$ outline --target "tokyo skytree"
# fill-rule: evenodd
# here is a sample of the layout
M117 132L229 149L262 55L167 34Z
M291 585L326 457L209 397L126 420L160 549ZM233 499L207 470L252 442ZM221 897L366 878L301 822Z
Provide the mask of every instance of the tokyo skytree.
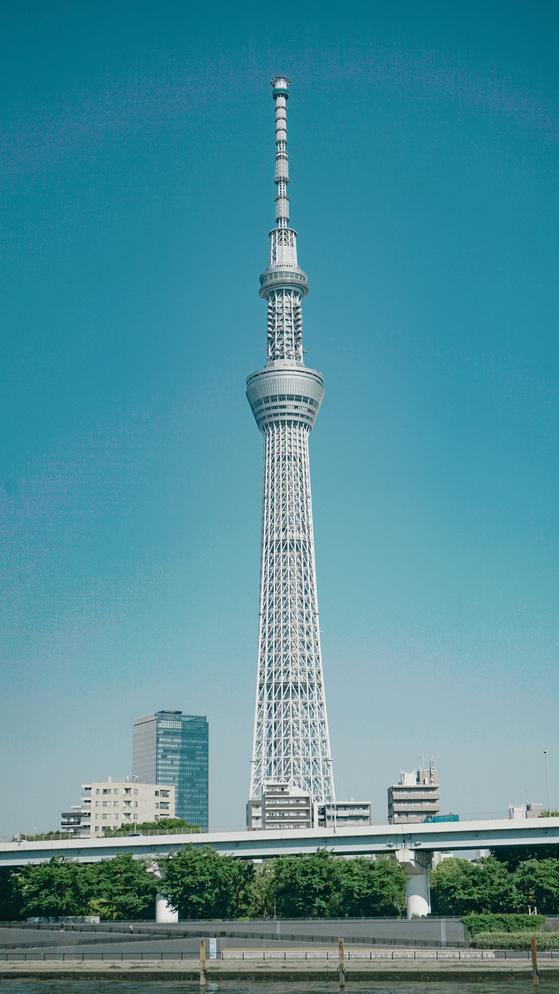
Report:
M264 441L264 477L258 667L250 792L251 800L261 798L265 783L288 784L311 794L316 803L334 801L335 797L321 654L316 578L308 440L323 398L322 374L305 366L302 339L302 300L308 291L307 276L297 263L297 234L289 225L287 126L286 113L289 79L279 75L272 80L275 109L275 141L276 225L270 233L269 263L260 278L260 296L267 301L267 359L265 367L247 378L247 397Z

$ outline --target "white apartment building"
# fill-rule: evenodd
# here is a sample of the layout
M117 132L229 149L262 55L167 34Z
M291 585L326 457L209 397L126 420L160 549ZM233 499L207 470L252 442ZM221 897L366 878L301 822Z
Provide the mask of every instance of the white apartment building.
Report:
M352 800L346 801L335 801L316 806L315 817L315 827L350 827L372 824L372 802Z
M175 786L145 783L134 778L119 780L108 779L104 781L82 784L81 813L79 832L80 837L101 837L106 829L117 829L126 824L133 825L175 817Z
M247 829L252 830L265 830L282 829L297 830L316 827L336 827L362 825L370 825L372 821L371 803L360 801L334 801L316 804L309 793L291 785L278 783L265 783L261 798L250 800L247 805Z
M313 827L313 803L311 795L299 788L287 784L275 783L265 783L261 798L249 800L247 807L247 826L248 830L301 829Z

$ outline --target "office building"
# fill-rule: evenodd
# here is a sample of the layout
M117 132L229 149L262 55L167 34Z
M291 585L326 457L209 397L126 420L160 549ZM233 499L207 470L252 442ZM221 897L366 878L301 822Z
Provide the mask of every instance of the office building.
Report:
M208 831L208 760L209 756L208 737L208 723L205 716L188 715L178 710L163 710L135 720L133 732L133 773L141 779L160 784L172 785L175 789L175 815L204 831Z
M393 824L412 823L424 822L426 818L438 815L440 811L440 794L436 771L432 765L427 769L420 768L411 772L401 772L399 783L388 787L388 821Z

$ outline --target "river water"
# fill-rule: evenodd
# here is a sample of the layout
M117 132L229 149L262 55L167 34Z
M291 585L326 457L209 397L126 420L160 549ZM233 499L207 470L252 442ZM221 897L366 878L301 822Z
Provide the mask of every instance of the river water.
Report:
M182 983L174 981L154 981L130 982L117 980L113 981L102 981L21 980L0 980L0 994L200 994L200 986L195 983ZM518 980L489 980L476 982L454 981L428 982L404 982L390 981L348 982L345 994L534 994L531 981ZM255 982L235 982L207 983L206 994L338 994L337 983L333 982L294 982L280 983L269 981ZM541 978L540 994L559 994L559 981Z

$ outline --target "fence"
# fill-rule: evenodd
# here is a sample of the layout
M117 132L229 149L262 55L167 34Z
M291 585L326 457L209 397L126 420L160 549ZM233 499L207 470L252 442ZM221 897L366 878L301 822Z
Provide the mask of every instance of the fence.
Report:
M198 954L178 951L105 953L85 952L30 952L0 953L0 962L82 962L97 961L118 962L131 961L144 962L191 961L194 965L199 963ZM530 960L531 951L511 950L403 950L379 950L357 951L345 948L345 960L358 961L382 959L389 960L483 961L499 959L512 960ZM285 961L289 960L310 961L324 960L338 963L339 954L337 950L277 950L223 951L215 957L221 961ZM559 960L559 950L538 951L538 959Z

